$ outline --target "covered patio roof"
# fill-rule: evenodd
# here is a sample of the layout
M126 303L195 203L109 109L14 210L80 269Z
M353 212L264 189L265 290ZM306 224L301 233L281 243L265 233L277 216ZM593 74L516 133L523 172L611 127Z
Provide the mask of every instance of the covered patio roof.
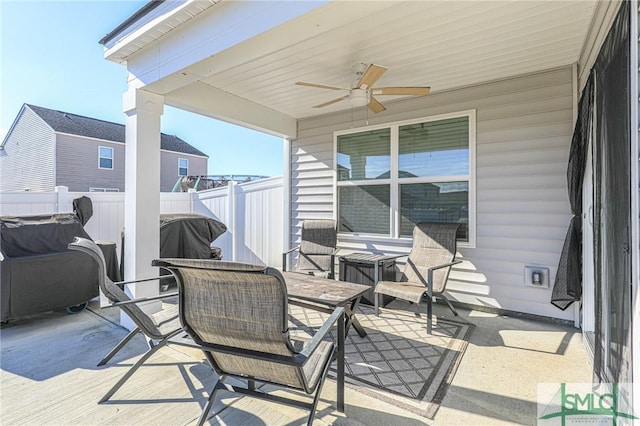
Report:
M214 1L165 2L136 14L103 39L106 59L128 65L130 87L163 95L165 104L284 137L296 138L297 120L340 111L351 112L349 102L341 102L322 108L311 107L340 96L345 93L294 85L299 80L349 88L355 78L354 66L360 63L384 65L390 69L378 80L377 86L430 86L433 93L573 64L588 64L595 53L582 46L593 46L590 22L599 14L614 15L607 2L587 1L488 1L477 2L433 1L388 2L384 1L254 2ZM397 96L384 96L379 99L389 110Z

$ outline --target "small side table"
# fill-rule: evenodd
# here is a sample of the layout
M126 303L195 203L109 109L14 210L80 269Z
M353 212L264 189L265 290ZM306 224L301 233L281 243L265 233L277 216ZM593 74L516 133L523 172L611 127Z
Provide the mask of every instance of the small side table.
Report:
M390 281L394 281L396 277L395 262L396 256L390 256L378 254L360 253L354 253L339 257L339 280L355 283L368 285L372 288L362 296L362 303L370 305L375 305L375 297L374 290L375 286L379 280ZM394 299L390 296L384 295L382 303L382 307L390 301Z

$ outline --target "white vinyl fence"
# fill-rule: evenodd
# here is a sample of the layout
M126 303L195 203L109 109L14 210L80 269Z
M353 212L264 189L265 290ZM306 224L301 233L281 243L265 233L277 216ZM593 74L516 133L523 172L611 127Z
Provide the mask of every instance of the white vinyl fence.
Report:
M227 225L227 232L214 241L214 245L222 248L223 259L251 263L260 263L275 267L281 267L281 256L284 249L284 218L283 181L282 176L240 184L230 182L229 186L206 191L186 193L160 193L160 213L196 213L211 217ZM93 216L85 226L87 233L95 240L108 240L116 242L120 254L120 237L124 224L124 192L107 193L97 192L86 193L68 192L66 187L57 187L55 192L0 192L0 215L33 215L60 212L71 212L73 199L84 196L91 198L93 205Z

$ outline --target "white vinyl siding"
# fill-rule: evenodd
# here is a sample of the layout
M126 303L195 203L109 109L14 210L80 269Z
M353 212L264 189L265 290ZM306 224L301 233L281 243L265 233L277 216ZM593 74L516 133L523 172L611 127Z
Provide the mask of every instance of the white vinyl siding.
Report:
M447 289L453 299L468 303L566 319L573 319L573 312L562 312L550 304L551 290L523 286L524 265L539 265L549 267L552 283L570 216L566 184L566 168L573 123L572 69L568 67L439 93L427 96L385 103L388 110L379 114L367 113L363 108L331 114L299 121L298 139L291 141L291 244L298 242L303 219L335 218L334 205L333 133L353 128L378 125L476 109L476 248L459 248L460 257L464 262L453 269ZM375 251L387 253L407 253L412 242L408 238L344 237L338 240L343 253L354 251Z
M31 191L52 191L55 186L55 135L52 129L26 105L21 114L16 120L8 135L4 150L0 150L0 191L24 191L27 187Z

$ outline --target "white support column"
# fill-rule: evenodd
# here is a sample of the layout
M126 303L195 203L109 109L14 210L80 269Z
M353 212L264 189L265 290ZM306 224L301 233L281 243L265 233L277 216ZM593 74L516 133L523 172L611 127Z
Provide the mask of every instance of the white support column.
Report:
M291 248L291 189L291 138L283 138L283 199L284 203L283 216L283 251L286 252ZM281 268L285 267L281 264Z
M160 126L164 103L164 97L139 89L131 89L123 95L123 109L126 115L126 133L125 200L125 243L124 248L125 280L151 277L159 275L157 269L151 266L151 261L159 256L160 175ZM159 294L159 285L154 285L154 282L128 285L131 296L135 298L155 296ZM150 313L160 310L161 302L155 301L144 305L143 309ZM128 328L132 327L130 320L123 313L121 324Z
M231 261L238 261L238 257L237 248L239 243L240 243L238 234L237 233L236 195L236 181L230 180L227 185L227 189L228 211L228 230L231 235Z

